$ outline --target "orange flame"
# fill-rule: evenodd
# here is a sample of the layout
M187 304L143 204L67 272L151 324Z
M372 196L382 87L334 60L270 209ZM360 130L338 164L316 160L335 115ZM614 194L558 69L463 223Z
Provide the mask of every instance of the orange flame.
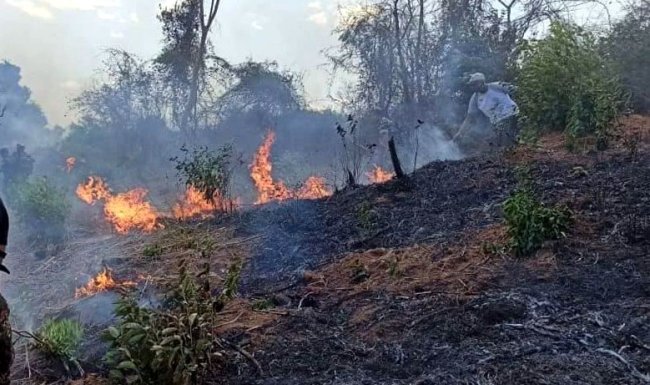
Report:
M326 181L323 177L311 176L304 183L302 187L298 191L296 196L300 199L317 199L332 195L331 190L326 186Z
M77 161L75 157L68 157L66 160L66 169L67 173L70 173L72 171L76 164L76 160Z
M88 182L79 185L76 190L77 196L83 201L91 205L100 200L104 200L104 214L108 222L110 222L118 233L124 234L134 229L150 232L157 228L159 215L155 208L148 202L144 200L148 192L145 188L137 188L121 194L113 195L105 182L100 177L89 177Z
M90 279L90 281L84 286L75 290L75 298L82 298L91 296L101 292L103 292L120 287L125 287L136 286L136 282L126 281L118 283L113 278L110 270L105 269L96 276Z
M383 183L388 181L394 178L395 174L393 172L387 171L376 165L375 165L374 169L366 174L369 181L374 184L377 183Z
M263 142L254 155L253 162L249 167L252 178L257 190L258 196L256 204L262 204L274 201L281 201L294 198L297 199L316 199L331 195L331 191L326 185L324 178L313 176L308 178L300 189L296 191L291 190L285 185L283 181L274 181L272 174L271 149L275 139L275 133L269 130Z
M90 205L92 205L99 200L106 199L111 196L111 194L107 184L105 183L103 179L94 176L90 176L85 184L81 184L77 187L76 192L77 195L81 200Z
M172 209L172 213L175 218L183 220L198 217L202 217L204 218L212 216L216 212L231 212L238 204L237 200L227 199L216 194L210 202L206 200L204 194L194 187L193 186L189 186L186 191L183 200L177 203Z

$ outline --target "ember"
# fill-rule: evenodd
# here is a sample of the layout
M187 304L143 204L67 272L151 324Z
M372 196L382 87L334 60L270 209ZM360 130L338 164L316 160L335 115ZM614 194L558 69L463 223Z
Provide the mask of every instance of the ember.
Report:
M283 181L274 181L272 175L272 163L270 158L272 146L275 140L275 132L269 131L262 144L258 149L249 168L250 168L251 176L257 189L258 195L256 204L262 204L274 201L280 201L294 198L297 199L316 199L331 195L331 190L326 186L325 179L321 177L312 176L307 179L301 188L296 191L291 190L285 185Z
M94 277L84 286L75 290L75 298L82 298L94 295L98 293L121 287L131 287L136 286L135 282L128 281L120 282L115 281L110 270L105 269L98 274L98 275Z
M383 183L388 181L394 178L395 174L392 172L387 171L376 165L372 171L365 173L368 179L372 184L379 183Z
M88 182L77 187L76 192L77 196L85 202L92 205L99 200L104 200L104 213L108 222L110 222L118 233L125 234L134 229L137 229L149 232L159 227L158 223L159 215L156 209L148 202L144 200L148 192L146 189L138 188L121 194L113 195L105 182L100 177L89 177Z

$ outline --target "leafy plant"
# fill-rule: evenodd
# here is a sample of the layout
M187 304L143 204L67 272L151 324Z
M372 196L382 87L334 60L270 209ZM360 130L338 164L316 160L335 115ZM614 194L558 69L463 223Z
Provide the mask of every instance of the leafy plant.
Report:
M135 299L128 296L121 299L116 308L116 313L121 319L117 326L109 328L105 335L111 346L105 359L110 368L110 377L119 383L138 384L157 384L186 385L198 383L208 375L214 361L222 357L219 341L213 330L216 319L215 303L211 297L208 281L199 284L182 264L178 284L171 293L165 309L157 310L139 307Z
M530 185L526 180L522 180L519 187L510 198L505 201L503 207L507 231L511 239L511 248L517 256L529 255L541 247L544 241L564 237L569 227L571 216L570 210L563 208L548 208L537 200Z
M357 208L356 214L358 225L362 233L367 233L372 231L376 227L377 215L373 208L371 203L364 201Z
M18 192L15 203L17 218L24 225L28 232L28 237L30 242L39 246L45 246L50 243L58 244L63 241L66 219L70 209L70 206L65 197L64 193L53 185L46 178L40 178L31 182L27 182L18 188Z
M221 207L224 203L229 202L232 171L231 162L233 154L233 150L231 145L225 145L216 151L212 151L205 147L200 147L191 151L184 146L181 149L184 155L183 159L176 157L170 159L176 163L175 169L176 169L180 180L188 187L192 187L202 193L205 200L210 203L216 208L230 210L232 207Z
M45 322L38 333L37 346L42 352L51 357L61 361L69 372L69 364L74 363L78 368L77 356L78 350L84 334L84 328L79 322L67 319L55 320L52 319Z
M518 89L517 93L520 103L522 122L528 136L551 130L565 132L570 147L574 145L577 138L590 134L596 134L599 149L606 147L611 123L618 115L623 105L623 95L618 80L607 66L605 61L598 51L595 38L578 27L567 23L554 22L551 26L549 36L544 39L528 43L522 47L521 67L518 76Z

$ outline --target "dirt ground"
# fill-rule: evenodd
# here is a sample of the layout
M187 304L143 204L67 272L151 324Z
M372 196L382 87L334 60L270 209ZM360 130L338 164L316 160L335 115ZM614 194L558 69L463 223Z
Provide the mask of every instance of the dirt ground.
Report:
M462 161L434 162L419 170L405 183L397 181L339 192L327 200L271 205L217 221L174 227L150 236L94 236L70 245L59 258L48 259L37 273L19 269L8 285L15 295L37 291L53 308L39 310L39 316L77 308L73 287L57 284L55 277L73 266L81 271L93 271L107 263L124 279L142 278L153 288L174 277L175 266L181 258L210 264L216 284L235 257L247 261L241 283L241 297L227 306L218 329L227 340L253 354L263 373L248 359L238 356L212 384L470 384L474 385L567 384L641 384L650 383L650 259L650 118L635 116L626 118L608 151L566 152L561 137L552 135L531 146ZM549 204L563 204L572 210L574 222L566 239L549 242L533 257L518 259L498 250L507 240L500 207L516 186L515 169L520 166L529 167L540 199ZM16 384L65 383L33 360L29 372L22 354L17 354ZM145 246L153 244L163 247L164 254L154 261L141 256ZM253 310L252 303L263 299L275 305L272 309ZM22 294L28 306L42 304L35 294ZM100 384L94 376L87 384Z

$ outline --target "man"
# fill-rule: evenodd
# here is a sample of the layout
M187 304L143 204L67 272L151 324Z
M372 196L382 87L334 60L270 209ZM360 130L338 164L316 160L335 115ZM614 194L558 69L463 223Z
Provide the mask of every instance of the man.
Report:
M10 385L9 375L13 358L11 336L11 328L9 322L9 308L4 298L0 294L0 385ZM9 218L5 206L0 198L0 272L9 273L9 270L3 265L3 261L6 255L6 249L9 226Z
M475 73L470 76L468 84L473 93L469 103L467 115L460 128L454 137L454 141L462 139L469 134L473 137L491 135L496 134L498 145L504 145L504 137L513 142L515 134L514 129L516 117L518 113L518 108L516 104L510 97L510 93L513 91L514 87L506 83L500 82L486 83L485 75L481 73Z

